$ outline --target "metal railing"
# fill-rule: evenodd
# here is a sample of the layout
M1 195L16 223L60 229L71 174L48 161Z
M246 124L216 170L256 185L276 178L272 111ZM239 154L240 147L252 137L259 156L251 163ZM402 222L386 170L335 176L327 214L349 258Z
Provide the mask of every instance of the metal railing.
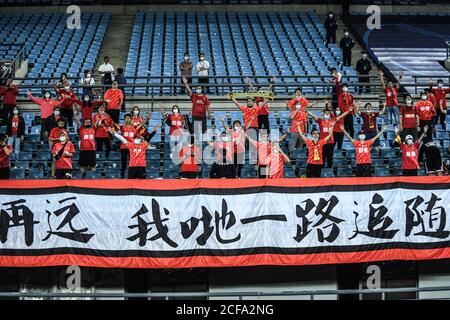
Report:
M20 299L33 298L114 298L162 298L168 300L172 298L195 298L199 299L214 298L233 298L238 297L241 301L245 298L252 298L252 299L276 297L278 298L283 297L287 299L294 297L306 297L310 300L315 300L319 296L323 299L324 296L331 298L350 295L358 295L361 300L364 295L368 295L381 294L381 300L386 300L386 294L411 293L416 293L416 299L422 300L418 296L419 293L444 293L448 292L448 296L439 298L429 298L432 299L443 299L450 300L450 286L443 286L441 287L403 288L368 289L350 290L319 290L289 291L260 291L238 292L159 292L137 293L108 293L94 292L90 293L70 292L47 293L37 292L0 292L0 299L5 298L16 298Z
M450 57L450 41L446 41L445 43L446 47L446 51L447 59L449 59Z
M9 48L14 47L20 47L20 48L15 57L11 62L8 61L9 64L6 70L5 69L1 75L1 79L6 79L10 77L14 77L15 74L18 69L20 69L22 62L26 60L27 52L27 48L26 44L3 43L2 43L0 46Z

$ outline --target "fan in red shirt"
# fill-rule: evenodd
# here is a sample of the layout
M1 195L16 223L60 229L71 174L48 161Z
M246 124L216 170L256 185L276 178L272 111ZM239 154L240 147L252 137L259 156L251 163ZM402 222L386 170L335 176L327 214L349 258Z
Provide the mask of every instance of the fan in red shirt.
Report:
M242 167L245 161L245 142L246 138L243 132L242 126L240 120L234 120L231 130L225 122L224 118L222 116L221 121L223 126L227 131L231 137L231 140L233 144L233 161L237 177L241 178Z
M357 106L356 113L362 117L363 121L363 129L366 135L366 139L371 139L376 136L378 131L377 122L377 118L383 115L387 109L385 105L380 112L375 112L372 107L371 102L365 104L365 112L361 112L361 106L360 102ZM376 140L373 145L377 151L379 151L380 141Z
M366 140L366 134L362 129L358 134L358 140L353 139L346 131L342 126L341 128L345 135L349 138L350 142L354 145L356 153L356 177L371 177L371 156L370 151L371 147L376 140L383 134L383 132L387 130L387 125L385 125L379 133L374 137L372 139Z
M403 139L408 135L412 136L414 140L417 140L417 129L419 126L419 117L415 107L413 103L412 96L408 94L405 98L406 104L400 107L400 129L401 135Z
M131 113L132 118L132 122L131 123L135 128L139 130L140 127L144 127L149 122L151 114L150 112L148 113L146 119L145 119L141 116L140 109L138 106L134 106Z
M380 70L379 74L381 83L386 96L386 102L385 104L387 109L388 119L391 124L398 124L399 122L398 95L398 91L401 85L401 81L403 77L403 70L400 74L398 82L394 85L392 81L388 81L386 86L383 71Z
M67 136L69 134L68 133L65 128L66 126L66 121L63 117L59 117L57 121L57 126L51 129L50 133L48 138L51 150L53 148L54 144L58 142L60 138L62 132L65 132ZM55 176L55 161L52 161L51 172L51 177L54 178Z
M415 106L416 111L419 117L420 134L422 133L425 126L428 126L430 130L428 130L427 134L430 139L432 139L432 134L434 123L433 118L436 114L436 111L431 101L428 100L428 96L425 92L421 92L421 101L418 101Z
M332 138L335 122L331 122L329 127L330 131L326 137L320 140L320 135L319 131L314 129L311 134L312 134L312 139L308 139L303 133L299 126L299 132L300 136L305 142L308 148L308 156L307 161L306 176L309 178L320 178L324 162L323 157L323 148L326 143Z
M85 95L83 99L83 101L79 101L75 102L81 107L81 120L87 119L91 119L92 121L92 117L94 109L105 103L104 101L100 100L95 100L93 101L89 95Z
M435 123L436 123L440 122L442 127L443 127L444 131L446 131L446 120L445 122L446 117L447 103L446 98L447 100L447 94L449 94L450 92L450 88L444 88L444 83L442 79L437 80L437 88L433 88L432 86L432 82L430 79L429 91L434 94L436 100L436 104L435 105L437 114Z
M10 175L9 161L9 157L13 151L13 147L12 146L7 144L7 136L4 134L0 134L0 180L5 180L9 179Z
M80 152L79 161L81 177L84 178L86 170L95 170L96 166L96 149L95 134L95 130L92 126L92 119L88 118L83 119L83 127L79 118L78 113L74 107L74 115L78 128L78 132L80 139L80 146L79 144Z
M122 142L129 151L130 157L130 161L128 173L128 179L146 179L146 165L147 167L146 158L146 152L150 147L149 143L140 136L135 136L132 142L130 142L125 138L121 135L115 132L114 128L109 128L109 131L118 139Z
M354 132L353 116L355 115L354 108L354 98L352 94L348 92L349 89L346 83L342 84L342 88L340 87L340 83L336 80L336 90L338 98L338 105L340 110L342 114L348 111L352 108L353 111L349 112L344 118L344 127L349 133L353 138Z
M261 103L261 107L262 107L258 113L258 129L264 129L268 131L270 134L269 117L269 113L268 100L264 99L264 97L260 96L255 96L255 101L254 101L256 105L260 105ZM254 87L251 82L249 77L246 77L245 82L249 85L250 89L253 93L258 93L259 89ZM271 93L272 88L275 83L276 79L275 77L272 77L270 85L264 93Z
M72 159L75 152L75 149L73 145L69 140L68 132L62 131L58 142L55 143L52 149L52 154L55 161L55 165L56 171L55 170L56 179L60 179L71 178L72 170Z
M234 146L230 136L227 131L223 131L220 136L220 141L208 141L209 146L215 149L215 154L216 158L214 163L212 164L210 172L210 178L220 179L223 178L236 178L236 169L233 160L234 150Z
M307 109L313 105L309 105L307 100L301 97L301 93L300 89L296 89L296 97L286 104L290 111L291 126L290 135L291 133L288 149L291 156L292 156L293 152L303 146L303 141L300 137L298 130L299 125L303 133L307 131Z
M288 102L288 106L291 111L295 111L296 109L296 105L299 104L300 104L300 109L304 110L309 107L309 101L305 98L302 96L302 92L300 88L297 88L295 91L294 96L295 97Z
M279 144L279 142L275 141L273 142L272 143L272 152L269 156L269 177L273 179L276 179L283 178L284 168L284 163L289 163L290 161L289 157L283 152Z
M114 128L119 131L124 138L130 143L132 143L135 137L140 135L136 129L132 124L132 115L128 113L124 115L124 124L120 126L118 124L114 124ZM120 146L121 158L121 177L123 180L125 176L125 172L129 156L129 150L125 144L121 142Z
M97 151L102 152L103 150L103 144L106 148L106 159L109 159L109 155L111 150L111 138L108 129L109 127L113 126L113 122L111 118L105 111L105 105L103 104L99 106L98 113L94 116L93 120L95 132L95 138L97 145Z
M190 139L190 143L186 144L180 151L178 157L179 155L179 160L181 164L181 178L186 179L197 179L198 175L198 164L202 163L201 155L201 151L198 147L194 145L194 139L193 135Z
M353 111L353 107L337 117L331 114L331 111L327 108L328 104L328 100L325 100L325 104L326 108L322 111L323 118L320 118L308 110L307 109L307 113L318 123L320 131L320 135L319 139L325 139L331 131L333 132L333 136L329 139L323 147L323 160L326 167L331 168L333 167L333 154L335 142L334 140L334 131L336 127L336 122L340 121L345 118L346 115Z
M13 84L13 80L12 78L8 78L5 85L1 87L0 88L0 96L3 96L3 125L6 125L7 120L11 117L13 109L16 105L16 98L19 93L19 90L17 86Z
M192 120L194 127L193 132L197 134L200 132L200 124L201 126L201 132L205 133L207 129L206 120L206 111L208 114L208 119L211 119L211 115L210 104L208 97L202 94L202 86L197 86L194 94L189 86L187 78L183 77L183 82L185 86L188 93L189 97L191 97L192 105Z
M230 93L229 97L240 110L242 111L244 120L244 127L248 130L254 131L254 139L258 130L258 115L263 106L258 105L255 105L255 103L253 99L248 97L247 102L247 106L241 105ZM264 103L268 102L265 98Z
M402 152L402 172L403 176L418 176L418 171L420 167L419 160L419 146L425 135L428 129L428 125L424 129L424 131L417 141L415 143L412 135L407 135L404 142L402 142L400 137L398 134L398 130L396 130L396 136L395 140L394 145L399 144Z
M120 113L120 109L122 105L123 101L124 98L123 93L118 87L118 82L113 80L112 87L105 92L104 96L104 100L107 102L108 106L106 111L114 122L117 123L119 122Z
M64 88L58 88L55 83L54 87L56 92L60 96L61 104L60 103L61 114L67 121L69 127L73 127L73 108L74 104L78 104L80 102L71 88L69 80L64 80Z
M183 136L185 134L184 129L185 124L183 115L180 112L178 105L173 105L171 114L165 113L163 105L160 102L161 113L163 117L163 123L165 122L169 127L169 142L174 143L180 143Z

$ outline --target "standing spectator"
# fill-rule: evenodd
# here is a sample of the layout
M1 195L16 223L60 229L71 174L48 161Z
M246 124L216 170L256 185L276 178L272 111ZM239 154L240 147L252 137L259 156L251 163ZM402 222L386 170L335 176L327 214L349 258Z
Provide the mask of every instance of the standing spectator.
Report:
M334 66L331 70L332 77L330 80L331 83L335 83L334 84L332 87L332 112L335 113L338 107L338 96L337 87L338 89L342 78L342 74L339 72L337 70Z
M118 85L117 81L113 81L112 86L113 87L109 89L105 92L104 97L104 101L106 101L108 105L107 110L106 112L110 115L111 119L116 123L120 122L119 121L120 115L120 109L122 105L123 101L123 95L122 90L118 89Z
M402 142L400 137L398 134L398 129L395 130L396 136L394 144L399 144L402 152L402 176L418 176L418 171L420 167L419 160L419 146L426 133L428 129L428 125L424 128L424 132L417 141L414 140L412 135L407 135L404 142Z
M369 140L366 140L366 134L362 129L358 134L358 140L353 139L347 132L344 127L341 127L345 135L349 138L350 142L354 145L356 153L356 177L371 177L371 156L370 149L373 144L383 133L383 132L387 130L387 124L382 129L376 136Z
M137 135L137 131L136 129L132 124L132 119L131 114L128 113L124 115L124 124L118 128L117 124L115 129L119 129L119 130L121 134L128 142L132 143ZM125 144L121 142L120 146L121 158L121 177L123 180L125 176L125 172L129 156L130 156L129 150Z
M208 119L211 119L211 113L210 104L209 100L207 96L202 94L202 90L201 86L197 86L195 94L193 93L190 87L186 78L183 78L183 82L187 90L188 94L191 99L192 103L192 121L194 124L193 130L195 134L200 133L201 128L201 133L205 133L207 129L206 118L206 111L208 114Z
M395 124L399 125L398 91L400 87L403 76L403 71L400 73L399 80L395 86L392 81L388 81L386 86L384 79L384 73L380 70L379 74L381 83L386 96L386 105L385 103L387 109L388 119L391 124L394 124L395 119Z
M341 118L341 113L340 109L337 109L334 114L334 117L339 118L339 120L336 120L336 123L334 127L333 134L333 139L338 150L342 150L342 147L344 135L343 131L340 126L344 126L344 122L345 116Z
M329 134L329 133L334 131L335 126L337 122L344 118L350 112L354 110L351 108L342 114L337 117L333 117L330 110L327 108L325 108L322 113L323 117L321 118L312 113L308 110L305 111L318 123L320 132L319 140L324 140ZM333 154L335 141L334 140L334 136L331 136L326 142L323 147L323 160L326 168L333 168ZM329 102L325 101L325 106L327 106Z
M83 97L87 95L88 96L92 99L94 99L94 95L97 95L97 91L92 87L95 85L95 81L93 77L92 78L92 74L91 70L86 70L85 69L83 78L81 79L82 91L82 95Z
M28 98L36 104L40 106L41 116L41 139L48 138L49 133L56 124L56 118L54 122L54 126L50 128L49 126L52 115L54 112L55 107L61 104L62 100L52 100L50 91L46 90L44 94L44 98L39 99L34 97L29 90L27 92ZM58 113L60 110L58 107ZM60 117L60 114L56 115Z
M75 151L73 144L69 141L69 137L66 131L62 131L59 138L59 141L55 143L52 149L52 154L55 161L55 166L56 170L55 173L56 179L70 179L72 176L72 159L74 155Z
M308 139L301 130L300 126L298 126L298 131L301 137L305 142L308 147L308 156L307 161L306 176L309 178L313 177L316 178L320 178L324 162L323 155L323 148L326 143L331 139L333 132L335 122L331 122L331 130L325 138L320 139L320 134L318 130L314 129L312 132L312 139Z
M183 115L180 112L178 105L172 105L172 113L170 114L164 112L164 107L162 103L160 103L160 107L163 118L163 123L166 123L169 127L169 141L172 153L175 144L181 143L184 135L183 129L185 124Z
M110 58L106 55L104 58L104 63L100 66L98 70L101 75L102 75L102 84L106 86L111 85L114 79L114 68L109 62Z
M147 115L147 121L141 116L140 109L138 106L134 106L131 112L132 120L132 125L137 129L142 126L147 125L148 125L148 121L150 120L149 116L151 115L150 111Z
M340 48L342 49L343 57L343 65L347 67L350 67L351 65L352 49L355 45L353 40L350 36L348 31L344 31L344 37L341 39L340 44Z
M59 88L63 88L64 87L66 82L69 83L70 86L71 84L68 78L67 73L62 73L59 80L56 84L56 86L59 90Z
M433 93L436 99L436 110L437 114L435 123L436 123L440 122L445 132L446 128L446 116L447 104L446 97L449 92L450 94L450 88L444 88L444 84L442 79L437 80L437 88L433 88L432 86L432 82L430 79L429 90L432 94Z
M421 92L420 97L421 95L421 101L418 101L415 106L416 112L419 117L419 121L420 135L424 131L424 127L427 126L429 127L427 134L430 139L432 139L432 134L434 123L433 119L436 111L432 103L428 98L427 94L425 92Z
M115 77L115 82L116 80L118 84L118 88L122 91L123 97L121 108L122 112L126 110L125 105L125 89L127 82L127 81L124 75L124 69L122 68L118 68L117 70L117 74Z
M413 102L412 96L409 93L405 98L406 104L400 107L400 127L401 137L404 142L406 135L411 135L414 141L417 140L418 135L417 133L420 129L419 125L420 123L419 116Z
M200 53L199 58L200 61L197 63L196 67L198 75L198 83L201 84L209 84L209 70L210 66L209 62L205 59L205 55L204 53ZM204 89L209 95L210 91L209 85L208 87L204 87Z
M56 84L54 87L56 92L61 98L61 115L66 119L68 126L68 127L73 128L73 108L74 104L78 103L79 101L71 88L70 84L67 80L64 83L64 87L62 88L57 88Z
M68 137L68 133L66 129L66 121L63 117L58 117L57 120L57 126L53 127L50 131L48 139L49 141L50 150L53 150L54 145L58 142L62 132L65 132ZM51 177L55 179L55 165L56 163L54 157L52 162L51 169Z
M336 42L336 31L338 28L337 22L333 12L329 12L326 20L325 21L324 26L326 30L326 44L335 44Z
M233 160L237 177L240 178L241 176L242 168L245 160L244 155L245 157L245 136L243 133L241 122L238 120L234 120L232 129L228 128L228 126L225 122L224 118L222 116L221 121L223 126L231 136L232 141L233 145Z
M13 80L12 78L8 78L5 85L1 87L0 88L0 94L3 98L3 114L2 125L6 125L8 119L11 117L13 108L16 106L16 100L18 93L19 95L19 90L17 86L13 84Z
M296 88L294 94L294 98L291 99L287 104L288 109L292 110L290 111L295 111L296 109L296 105L299 104L300 104L300 109L303 110L311 106L306 98L302 96L302 92L301 88Z
M262 107L258 113L258 129L264 129L268 131L269 134L270 132L269 117L269 108L268 104L269 100L264 98L264 97L259 96L255 96L255 102L257 106L261 104ZM249 86L251 90L251 91L256 92L255 93L259 91L259 89L254 87L251 82L249 77L246 77L245 81ZM276 79L274 75L270 81L270 84L266 92L271 93L272 88L275 83Z
M338 105L340 109L341 113L345 113L351 109L353 109L344 117L344 125L345 129L349 132L350 136L354 137L354 128L353 117L355 113L354 108L354 99L352 94L348 92L348 86L345 82L342 86L342 90L340 87L339 82L336 82L336 89L338 96Z
M13 108L13 115L8 119L6 133L8 137L8 145L14 146L14 151L16 155L16 160L20 152L20 144L24 141L25 127L25 122L17 106Z
M10 154L14 151L12 146L7 144L7 136L4 134L0 134L0 180L5 180L9 179L10 176L9 159Z
M111 118L105 111L105 104L99 106L98 113L94 116L93 120L95 132L95 138L97 146L97 151L102 152L103 150L103 145L105 145L106 149L105 155L108 162L111 149L111 139L108 128L112 126L113 122Z
M48 138L52 129L58 126L58 120L62 117L60 116L61 114L60 109L59 107L55 107L53 112L51 116L47 118L47 132L45 132L45 136ZM67 129L67 126L64 122L64 129ZM49 143L50 147L52 146L50 141Z
M78 128L78 132L80 139L79 149L80 149L79 161L81 177L84 178L85 176L85 172L91 170L95 171L96 167L96 151L95 134L95 130L92 126L92 118L83 118L83 127L78 115L77 109L74 109L74 115Z
M185 77L190 85L192 82L192 73L193 65L191 61L189 59L189 54L186 52L184 55L184 59L179 65L181 75L182 79ZM185 88L184 84L181 88L181 93L184 94L185 92Z
M290 161L289 157L283 152L280 146L278 141L274 141L273 143L272 141L272 152L269 157L269 178L274 179L283 178L284 168L284 163L289 163Z
M444 167L441 153L439 147L439 143L435 141L428 134L423 140L423 142L419 150L419 162L423 161L425 155L425 164L426 174L429 176L442 176L444 172ZM430 129L428 126L427 130L429 131ZM423 131L425 133L425 126Z
M198 147L194 145L194 137L191 135L190 140L180 151L178 156L181 163L181 179L197 179L198 175L198 164L202 163L201 156L201 151Z
M303 141L300 137L298 129L299 125L302 131L303 132L307 132L307 113L306 115L308 105L306 103L306 108L298 99L295 105L295 109L290 111L291 126L290 135L290 139L288 148L291 159L293 156L293 152L298 149L303 147Z
M350 6L351 0L342 0L342 7L343 13L343 17L348 17L350 14Z
M357 106L356 113L362 117L363 121L363 129L366 135L366 139L370 139L374 138L377 134L378 130L377 125L377 118L383 115L387 109L385 105L380 112L373 111L371 103L365 103L365 112L361 112L360 108L361 104L359 103ZM379 150L380 144L379 140L375 140L373 145L378 152Z
M94 108L96 108L104 103L104 101L98 100L93 101L89 95L85 95L83 99L83 101L79 101L78 103L81 107L81 113L82 115L81 120L88 119L92 119Z
M215 152L216 158L214 163L211 167L210 174L210 178L220 179L223 178L236 178L236 168L233 162L233 157L234 153L232 140L226 130L221 133L221 141L216 141L214 142L208 141L208 143L211 147L215 148Z
M370 62L366 53L363 52L362 58L357 62L356 66L356 70L360 76L358 77L358 81L360 84L358 93L361 95L363 92L364 86L365 88L364 92L367 94L370 93L370 85L369 87L370 79L369 74L372 69L371 63Z

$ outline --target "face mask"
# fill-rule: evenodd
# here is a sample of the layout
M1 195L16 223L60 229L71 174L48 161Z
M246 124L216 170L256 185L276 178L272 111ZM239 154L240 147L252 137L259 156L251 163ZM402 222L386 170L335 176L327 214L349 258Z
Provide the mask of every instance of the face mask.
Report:
M139 138L135 138L137 139L134 139L134 143L136 144L140 144L141 140Z
M367 55L363 55L363 59L367 59Z
M338 110L336 110L335 114L338 116L342 113Z
M349 33L345 33L345 36L348 37L349 35Z
M239 126L234 126L234 129L237 130L239 129Z
M368 112L366 113L370 113L374 112L370 109L365 110Z
M91 128L91 124L87 124L86 126L85 124L85 128Z
M409 146L413 144L413 140L411 139L407 139L406 142L408 146L409 144Z
M138 110L134 110L133 113L134 115L138 115L139 113L139 111Z
M427 100L427 96L425 95L423 95L421 96L422 100Z
M332 18L334 16L331 14L329 14L329 17Z
M200 61L204 61L205 58L204 57L200 57Z
M296 97L301 97L301 93L296 93Z
M301 106L300 105L296 105L296 110L300 110Z
M184 60L187 60L185 61L189 60L189 56L184 56Z
M343 90L344 92L348 92L348 88L346 87L344 87Z
M199 94L203 93L202 92L202 90L200 89L196 89L196 93Z
M358 136L360 140L365 140L366 136L365 134L361 134L359 135Z
M315 142L317 142L319 138L318 137L314 137L311 139Z
M70 90L70 86L65 86L64 89L66 90Z
M19 111L17 110L13 110L13 114L16 115L20 114L19 113Z
M58 116L60 115L60 111L54 111L54 113L57 117Z
M91 78L92 74L91 76L91 73L89 73L85 76L88 78Z
M102 114L100 115L104 114L104 111L99 111L99 114Z
M438 83L438 87L441 88L443 87L443 83Z
M48 93L46 93L45 96L45 98L49 99L51 95Z
M406 101L407 105L412 105L412 100L408 100Z
M227 137L222 137L222 141L224 142L228 142L231 140Z
M113 89L117 89L119 87L117 86L112 86Z
M330 116L328 115L324 115L324 119L327 120L331 119L330 118Z
M91 99L89 97L85 97L84 100L85 101L87 102Z
M178 109L174 109L173 112L174 114L178 114L179 112L179 110Z
M67 136L60 136L59 140L61 141L59 142L65 142L67 138L65 137Z

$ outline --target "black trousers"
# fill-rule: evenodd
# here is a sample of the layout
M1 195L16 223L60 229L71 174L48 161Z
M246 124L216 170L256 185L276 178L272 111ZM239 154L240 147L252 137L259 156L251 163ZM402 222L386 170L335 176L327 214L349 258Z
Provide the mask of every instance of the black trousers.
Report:
M353 115L349 114L344 118L344 125L345 129L353 139L354 136L354 130Z
M323 165L315 164L307 164L306 173L307 178L320 178Z
M332 44L336 43L336 30L327 30L326 33L326 42L327 44L332 43Z
M187 179L196 179L198 177L198 173L196 172L191 171L187 171L185 172L181 172L181 177Z
M237 177L241 178L241 174L244 161L244 153L234 153L234 161L236 173Z
M121 178L123 179L125 175L125 172L127 164L129 157L129 149L120 149L121 155Z
M66 174L72 174L72 169L56 169L55 172L56 179L66 179Z
M351 66L351 59L352 53L351 55L351 50L343 50L343 65L346 66Z
M0 168L0 180L8 180L10 177L10 171L9 167L5 167L7 168Z
M73 127L73 109L62 109L60 110L61 116L65 118L67 122L67 127Z
M361 83L362 83L359 87L358 93L361 94L362 94L364 90L364 93L370 93L370 88L369 84L370 82L370 78L368 77L358 77L358 82ZM368 85L363 85L366 84Z
M146 167L129 167L128 174L128 179L146 179Z
M334 86L332 89L332 101L331 99L332 109L333 113L335 113L338 107L338 98L337 94L336 89Z
M109 109L105 111L111 118L114 122L115 123L119 123L120 113L120 109Z
M356 177L371 177L371 164L357 164L356 167Z
M435 118L435 124L440 123L443 128L444 131L446 131L446 112L442 113L439 107L436 111L437 111L437 114ZM446 111L446 109L443 110Z
M261 131L261 129L266 129L268 134L270 133L269 124L269 116L267 115L258 115L258 127Z
M334 145L337 145L338 149L338 150L342 150L342 148L344 133L342 132L333 132L333 136L335 143Z
M210 174L210 178L217 179L226 178L230 179L231 178L236 178L236 169L234 165L232 164L228 164L222 165L215 163L214 163L211 168Z
M420 129L419 136L421 136L424 131L424 127L427 125L428 125L427 138L428 136L431 140L432 139L434 123L433 120L419 120L419 125Z
M328 143L323 146L323 151L324 167L328 168L332 168L333 166L333 157L334 143Z
M402 171L403 176L418 176L418 170L416 169L406 169Z
M3 104L2 117L2 123L3 125L7 125L7 120L11 117L13 113L13 109L16 105L7 104Z
M97 146L97 150L98 152L102 152L103 150L103 145L105 145L106 149L106 158L109 159L109 155L111 150L111 140L108 138L95 138Z

